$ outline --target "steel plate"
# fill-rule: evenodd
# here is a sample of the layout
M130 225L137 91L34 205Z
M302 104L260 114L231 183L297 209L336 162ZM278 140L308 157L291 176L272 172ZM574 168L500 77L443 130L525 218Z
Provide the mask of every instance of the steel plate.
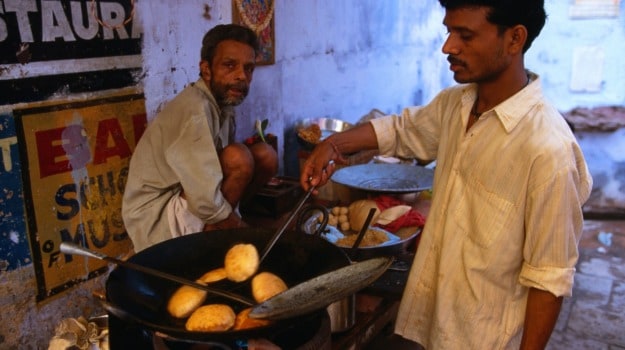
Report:
M334 302L353 294L374 282L378 278L388 269L393 260L389 257L378 257L355 263L327 273L301 283L253 307L249 315L252 318L279 320L305 314L314 310L326 307Z
M336 171L331 178L332 181L352 188L369 191L380 192L406 193L415 192L431 189L433 181L434 170L425 167L406 164L381 164L371 163L345 167Z

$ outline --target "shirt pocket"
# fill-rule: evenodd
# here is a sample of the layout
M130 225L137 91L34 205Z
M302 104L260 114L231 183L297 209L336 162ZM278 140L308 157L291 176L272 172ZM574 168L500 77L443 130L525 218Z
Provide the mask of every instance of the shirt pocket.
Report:
M513 203L507 200L478 182L467 184L466 183L458 200L451 198L451 202L454 208L451 212L458 227L467 237L471 241L479 247L486 248L491 247L493 243L501 237L509 224L514 208Z

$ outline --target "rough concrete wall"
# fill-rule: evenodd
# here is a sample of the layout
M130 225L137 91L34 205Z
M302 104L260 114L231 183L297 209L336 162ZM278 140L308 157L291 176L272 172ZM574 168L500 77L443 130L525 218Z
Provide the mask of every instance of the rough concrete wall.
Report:
M553 102L558 109L564 112L580 106L589 107L620 105L625 104L625 68L622 55L625 50L625 1L620 1L620 16L582 19L571 19L570 11L574 1L546 0L545 5L548 17L545 27L526 55L526 65L541 75L546 96ZM581 91L571 89L574 71L581 75L578 79L588 79L589 88L597 87L597 90ZM580 49L588 49L591 57L575 61L576 53ZM598 81L598 86L593 85Z
M621 128L616 130L607 132L588 131L577 133L577 135L593 177L593 191L589 200L585 206L585 211L590 215L613 217L625 217L625 151L625 128Z
M442 13L437 1L432 0L415 2L408 0L388 2L350 0L346 1L318 0L293 3L277 1L275 9L275 64L258 67L255 72L250 95L238 109L238 138L242 139L254 132L253 126L256 119L270 119L267 131L279 135L278 148L285 159L281 163L281 173L292 173L294 140L288 138L294 136L292 125L299 120L324 116L354 122L375 107L387 113L398 112L403 105L427 103L439 89L452 83L440 47L443 40ZM163 104L190 82L196 80L201 38L207 29L219 23L231 22L231 9L229 4L191 0L175 5L165 2L140 3L146 36L143 49L145 73L144 86L146 94L148 119L152 118ZM145 13L169 13L173 16L146 16ZM176 18L186 18L182 22Z
M584 206L587 216L606 217L625 217L625 151L625 106L607 106L608 107L585 108L576 108L565 113L565 117L573 127L588 163L594 181L592 195Z
M293 125L302 119L330 117L354 123L374 107L386 113L398 113L402 106L425 103L430 100L435 92L452 83L440 47L444 37L441 9L436 1L405 1L383 2L374 0L337 2L329 0L301 2L297 6L278 2L276 9L276 64L257 69L249 98L239 108L239 133L241 137L252 132L254 119L270 119L269 131L278 132L283 159L282 173L293 176L298 174L299 168L296 156L297 144Z
M139 18L144 28L144 36L142 54L144 58L144 69L143 86L146 97L146 110L149 120L161 109L162 105L179 93L187 84L198 79L201 42L203 36L207 30L218 24L231 22L231 10L230 1L221 1L185 0L184 2L176 1L143 1L137 3Z

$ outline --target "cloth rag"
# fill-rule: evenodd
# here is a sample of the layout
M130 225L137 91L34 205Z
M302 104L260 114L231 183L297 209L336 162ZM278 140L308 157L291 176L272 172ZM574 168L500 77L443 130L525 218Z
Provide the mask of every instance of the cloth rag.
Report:
M412 208L403 215L386 225L377 225L379 227L392 233L396 233L401 227L413 227L411 226L423 227L426 219L420 212L413 208ZM381 195L373 198L380 211L399 205L406 205L406 203L394 197L387 195Z

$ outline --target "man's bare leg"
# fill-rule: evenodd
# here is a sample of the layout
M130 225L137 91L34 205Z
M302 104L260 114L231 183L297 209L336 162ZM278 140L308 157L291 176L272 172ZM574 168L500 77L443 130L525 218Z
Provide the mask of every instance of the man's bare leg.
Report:
M242 144L232 144L223 149L220 155L220 161L223 173L223 178L221 190L225 198L231 205L234 209L243 199L248 199L273 177L277 173L278 165L277 155L274 149L269 145L265 143L259 143L249 147ZM242 227L248 226L233 212L227 219L215 224L207 224L204 229L209 230Z

